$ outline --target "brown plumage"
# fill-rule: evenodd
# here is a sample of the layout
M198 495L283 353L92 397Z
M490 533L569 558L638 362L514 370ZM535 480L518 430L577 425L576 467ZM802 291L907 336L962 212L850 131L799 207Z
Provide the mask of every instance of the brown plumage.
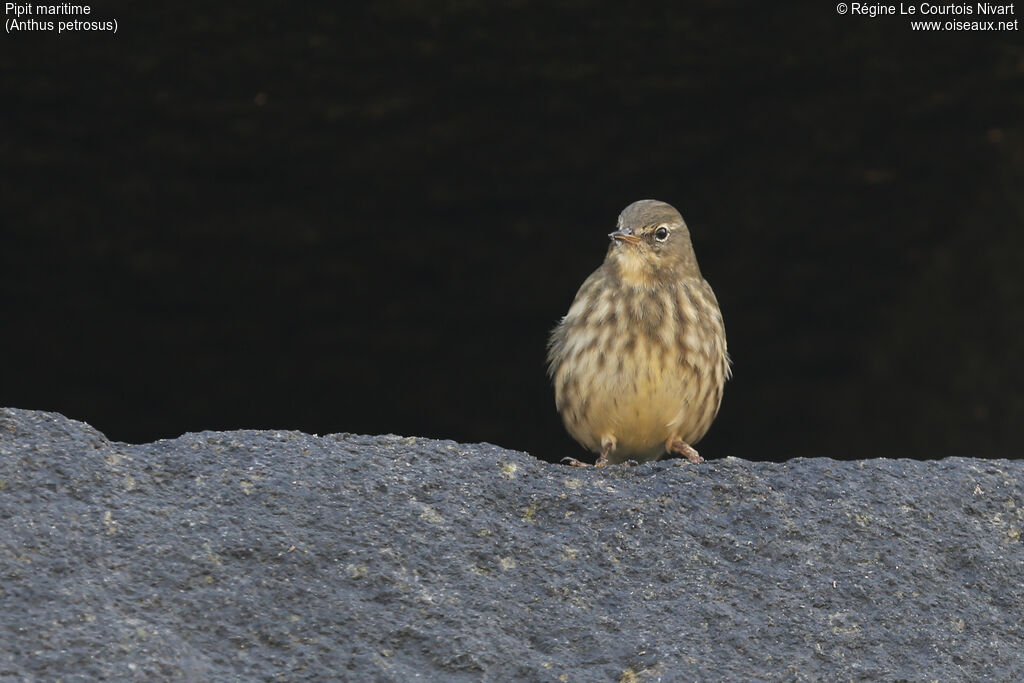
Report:
M554 382L556 406L570 435L586 448L599 454L596 465L659 459L668 451L679 453L694 463L703 460L691 446L703 437L718 414L725 382L731 373L723 320L714 292L701 275L685 221L671 205L653 199L634 202L621 213L603 264L584 281L567 313L551 334L548 353L549 374Z

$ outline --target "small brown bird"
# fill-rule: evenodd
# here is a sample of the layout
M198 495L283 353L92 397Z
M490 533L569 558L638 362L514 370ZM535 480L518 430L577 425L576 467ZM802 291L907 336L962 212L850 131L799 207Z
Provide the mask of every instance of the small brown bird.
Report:
M719 411L725 381L732 375L723 320L714 292L701 275L686 224L677 210L662 201L642 200L629 205L620 215L603 264L584 281L567 313L551 334L548 352L549 374L554 382L556 406L570 435L586 448L599 454L595 466L658 459L668 452L679 453L694 463L704 461L692 446L705 435Z

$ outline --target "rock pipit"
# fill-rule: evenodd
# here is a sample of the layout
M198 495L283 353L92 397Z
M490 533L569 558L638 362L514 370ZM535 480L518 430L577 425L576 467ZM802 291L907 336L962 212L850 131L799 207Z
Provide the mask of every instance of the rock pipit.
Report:
M549 372L554 384L556 405L571 436L586 448L600 454L595 465L654 460L669 452L679 453L695 464L703 460L691 446L704 436L719 411L725 381L731 374L724 324L714 292L700 272L687 227L678 211L665 202L641 199L621 212L603 264L584 281L567 313L551 334L548 355Z

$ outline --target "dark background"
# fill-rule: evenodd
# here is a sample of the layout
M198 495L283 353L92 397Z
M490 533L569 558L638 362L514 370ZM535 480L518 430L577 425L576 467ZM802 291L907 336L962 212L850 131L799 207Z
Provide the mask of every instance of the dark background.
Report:
M1024 50L1020 32L913 32L906 17L838 16L834 4L707 2L692 3L473 2L275 3L96 3L91 19L118 19L119 33L4 35L2 39L2 248L0 252L0 405L53 410L91 423L114 439L137 442L205 429L266 428L405 434L497 443L552 460L583 453L563 432L544 371L545 337L603 254L618 211L635 199L658 198L677 205L690 225L701 266L723 306L735 367L719 419L699 449L708 458L1019 456L1024 416Z

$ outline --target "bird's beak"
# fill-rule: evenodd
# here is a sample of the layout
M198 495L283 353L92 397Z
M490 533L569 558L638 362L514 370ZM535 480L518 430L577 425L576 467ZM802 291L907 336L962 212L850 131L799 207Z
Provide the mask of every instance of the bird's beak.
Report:
M642 238L633 234L632 230L629 228L623 228L608 234L610 238L613 241L625 242L629 244L637 244L641 242Z

